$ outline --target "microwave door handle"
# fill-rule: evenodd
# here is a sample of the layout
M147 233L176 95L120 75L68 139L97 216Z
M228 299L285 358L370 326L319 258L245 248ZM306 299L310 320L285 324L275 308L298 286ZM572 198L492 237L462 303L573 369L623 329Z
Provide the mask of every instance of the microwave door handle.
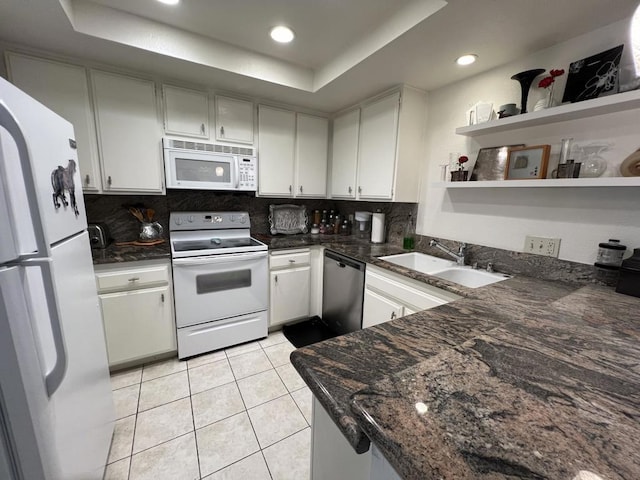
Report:
M238 189L239 187L240 180L239 175L239 158L235 157L234 159L235 175L235 189Z
M0 101L0 126L4 127L9 133L15 142L18 150L18 154L23 174L24 184L27 196L27 200L36 242L37 251L33 253L21 254L18 260L25 260L31 258L45 258L49 256L49 246L45 237L44 224L37 200L38 196L35 181L32 162L30 160L30 152L24 135L17 121L5 104Z

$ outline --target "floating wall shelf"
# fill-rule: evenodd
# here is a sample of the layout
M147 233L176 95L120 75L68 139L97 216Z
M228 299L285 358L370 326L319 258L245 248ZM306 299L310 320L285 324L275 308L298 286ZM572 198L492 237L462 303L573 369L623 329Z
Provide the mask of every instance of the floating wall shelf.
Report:
M449 189L472 188L470 189L483 188L525 188L568 187L633 187L640 186L640 177L601 177L597 178L559 179L523 180L474 181L458 182L435 182L430 185Z
M456 134L471 137L504 132L524 128L580 119L640 108L640 90L637 90L570 104L563 105L551 108L514 116L502 119L498 119L475 125L456 128Z

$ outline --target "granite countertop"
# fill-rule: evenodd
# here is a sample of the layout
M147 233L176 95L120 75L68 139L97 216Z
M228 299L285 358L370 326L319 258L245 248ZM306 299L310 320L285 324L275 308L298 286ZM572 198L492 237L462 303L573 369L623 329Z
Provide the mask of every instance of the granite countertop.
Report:
M114 242L104 249L92 249L93 265L99 264L116 263L158 259L170 259L170 243L167 241L159 245L149 246L135 246L131 245L125 246L117 246Z
M640 479L640 340L640 299L614 293L611 288L596 286L578 286L520 276L475 290L455 302L293 351L291 361L355 450L360 453L368 450L370 438L404 479L572 479L581 471L595 472L606 479Z

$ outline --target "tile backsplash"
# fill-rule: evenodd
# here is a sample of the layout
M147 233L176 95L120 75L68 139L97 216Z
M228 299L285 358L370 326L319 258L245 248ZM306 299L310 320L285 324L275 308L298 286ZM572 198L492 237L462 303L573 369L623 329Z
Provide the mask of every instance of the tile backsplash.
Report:
M84 195L88 222L105 222L109 228L111 236L115 242L136 240L139 229L139 223L128 211L129 206L142 206L156 210L155 219L168 231L169 211L248 211L251 219L251 234L269 234L268 216L270 204L292 204L306 206L311 221L313 210L335 210L344 215L352 214L356 211L380 211L386 214L387 242L400 243L410 215L415 219L418 204L409 203L366 202L325 199L283 199L256 197L251 194L214 192L195 190L169 190L165 196L137 195L133 196L121 195ZM411 226L415 231L415 222Z

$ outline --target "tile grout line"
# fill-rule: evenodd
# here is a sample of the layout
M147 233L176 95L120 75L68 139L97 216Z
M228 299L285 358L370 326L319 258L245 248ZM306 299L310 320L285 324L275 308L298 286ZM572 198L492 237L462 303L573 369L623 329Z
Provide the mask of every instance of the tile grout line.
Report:
M190 403L192 420L194 440L195 444L197 464L198 466L198 475L201 480L203 478L200 460L196 428L195 423L195 417L194 413L193 404L190 381L189 369L188 360L186 366L187 377L189 392L189 399Z
M135 441L136 432L137 428L138 412L140 402L142 382L142 378L144 367L144 365L141 371L141 373L138 394L138 399L136 407L133 435L131 446L131 453L129 457L129 465L127 477L127 480L129 480L131 476L131 472L133 460L133 449Z
M235 380L236 387L240 393L240 397L244 407L244 412L249 420L256 442L258 446L258 451L262 453L262 449L256 432L253 423L249 414L248 413L248 409L245 401L239 386L234 372L230 365L231 372ZM271 479L273 480L273 476L272 476L267 462L263 454L263 458ZM238 460L239 462L250 455L242 459ZM253 452L252 455L258 452ZM228 466L222 468L226 468Z

